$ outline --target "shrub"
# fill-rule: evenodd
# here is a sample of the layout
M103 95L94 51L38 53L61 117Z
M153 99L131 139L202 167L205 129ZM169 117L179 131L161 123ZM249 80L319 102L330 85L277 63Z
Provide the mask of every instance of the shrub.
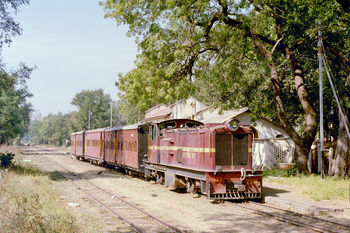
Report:
M0 153L0 164L1 162L0 167L3 168L7 168L11 166L12 161L15 156L16 155L10 152L6 151L5 153Z
M51 182L47 176L39 175L34 176L30 175L25 176L16 174L10 171L2 175L0 182L0 226L1 232L73 232L79 232L79 228L76 223L76 219L69 212L65 207L59 197L59 193L52 186Z

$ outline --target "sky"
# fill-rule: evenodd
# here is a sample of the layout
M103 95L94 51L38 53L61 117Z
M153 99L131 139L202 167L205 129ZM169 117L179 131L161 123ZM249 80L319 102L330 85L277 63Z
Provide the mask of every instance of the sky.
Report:
M104 8L98 4L99 0L31 0L30 5L20 6L20 12L14 17L23 30L22 35L13 37L10 46L4 45L2 56L8 70L19 68L19 63L23 62L30 67L36 67L27 83L28 89L34 96L29 99L37 113L41 113L43 118L50 113L56 114L60 112L65 114L78 109L70 103L76 94L84 90L94 90L102 88L105 94L110 94L113 100L118 100L117 94L118 90L114 83L118 80L118 73L126 73L134 68L137 51L136 39L125 36L128 28L124 26L118 26L114 20L104 18Z

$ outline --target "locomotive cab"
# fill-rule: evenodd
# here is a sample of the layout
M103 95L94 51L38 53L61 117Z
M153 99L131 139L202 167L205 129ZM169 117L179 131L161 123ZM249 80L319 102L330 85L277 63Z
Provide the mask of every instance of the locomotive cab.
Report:
M215 143L215 172L207 172L207 192L208 198L221 199L250 199L261 198L262 186L262 171L252 171L252 157L253 135L252 130L240 123L235 118L226 122L224 127L213 130L213 134Z

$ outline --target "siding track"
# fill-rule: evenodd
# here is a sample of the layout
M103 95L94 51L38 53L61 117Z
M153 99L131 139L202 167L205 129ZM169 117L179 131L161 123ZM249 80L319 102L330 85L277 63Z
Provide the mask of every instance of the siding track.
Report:
M41 161L45 160L45 166L50 166L50 170L58 174L87 195L91 199L100 204L101 208L101 212L109 213L121 220L132 228L132 232L185 232L180 229L167 223L164 221L150 214L127 201L117 195L110 192L100 187L82 176L75 173L62 166L55 161L47 157L41 156ZM25 153L28 151L24 150L22 151Z
M339 223L316 217L298 213L293 211L286 210L264 204L257 203L253 202L249 202L237 204L237 203L228 202L229 205L252 211L261 215L266 215L276 219L277 220L281 221L298 226L311 230L318 232L330 232L335 233L346 232L350 232L350 225L341 224Z

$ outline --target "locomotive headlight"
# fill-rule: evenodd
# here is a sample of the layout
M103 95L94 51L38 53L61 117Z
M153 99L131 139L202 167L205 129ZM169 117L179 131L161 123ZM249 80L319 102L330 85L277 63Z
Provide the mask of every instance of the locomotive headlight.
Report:
M230 131L236 131L239 127L239 121L236 119L234 119L228 122L228 127Z

